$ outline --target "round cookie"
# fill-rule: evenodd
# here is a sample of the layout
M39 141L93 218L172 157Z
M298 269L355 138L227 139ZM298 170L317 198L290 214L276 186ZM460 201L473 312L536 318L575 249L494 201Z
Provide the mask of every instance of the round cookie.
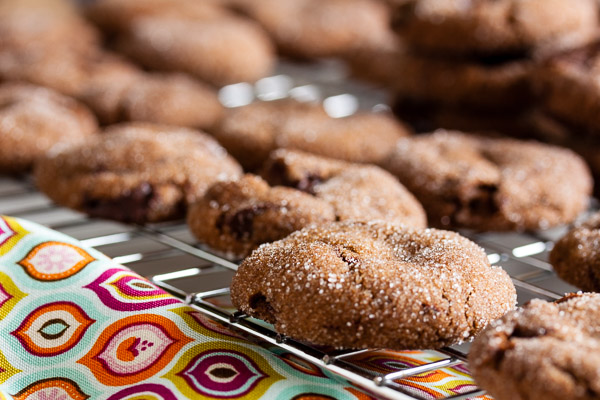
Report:
M354 220L362 221L381 220L422 228L427 226L426 216L422 206L411 193L390 174L378 167L371 165L355 164L322 157L294 150L280 149L271 153L260 174L271 184L292 187L311 194L333 205L337 221Z
M540 94L542 105L547 112L558 119L574 126L576 130L594 136L600 136L600 90L600 40L585 47L553 57L540 65L534 76L537 89Z
M144 121L197 128L212 128L222 116L223 108L218 99L216 91L210 87L184 74L172 73L170 74L143 74L133 85L129 86L121 100L124 120L131 121Z
M388 156L392 148L392 144L398 139L409 134L409 130L388 115L373 113L360 113L338 119L329 117L321 105L287 99L268 102L255 102L248 105L228 110L220 125L213 134L219 141L246 169L253 170L259 168L272 150L279 148L291 148L309 152L328 157L355 162L377 162Z
M5 1L0 4L0 52L9 49L28 47L61 47L68 48L82 53L86 53L100 45L101 38L99 33L95 27L79 15L77 8L71 1L60 0L32 1L24 0L20 1Z
M528 105L533 99L533 90L531 86L531 75L534 70L534 62L528 59L506 60L462 59L423 55L406 48L406 44L400 41L393 47L365 52L359 57L354 57L349 60L355 74L360 78L373 81L390 89L396 97L409 101L423 103L431 103L453 107L467 107L479 110L492 110L496 112L500 109L520 110Z
M137 223L154 222L182 217L188 204L197 200L216 181L238 178L242 172L240 167L214 139L201 132L183 128L151 124L131 123L110 127L100 135L82 145L71 147L50 155L38 163L35 170L35 177L38 188L59 204L85 212L91 216Z
M0 144L0 172L5 173L23 172L29 170L36 161L42 157L54 147L81 142L90 137L97 129L97 123L92 113L84 106L73 99L61 95L49 89L21 83L5 83L0 86Z
M569 294L553 303L537 299L531 301L522 308L507 314L499 320L492 322L484 332L475 339L469 354L469 367L477 383L497 400L525 400L534 399L557 400L595 400L600 398L600 300L600 294Z
M446 0L410 0L397 7L394 16L394 27L407 41L411 46L434 54L489 55L522 56L529 53L576 47L590 41L595 36L598 26L598 6L596 0L472 0L468 1Z
M431 102L458 107L465 106L477 109L520 109L528 105L533 99L530 81L533 65L530 60L516 60L505 62L488 64L476 61L462 61L420 56L414 53L407 53L395 60L394 67L395 75L390 84L397 96L423 102Z
M560 278L580 288L585 291L596 292L600 292L600 213L596 213L583 223L579 224L557 242L551 252L549 260L557 274Z
M208 19L221 17L227 14L226 10L214 2L208 1L184 0L177 0L176 7L172 0L137 0L133 1L111 0L96 0L88 4L86 10L86 14L91 20L105 31L110 33L114 33L127 30L135 19L142 17L169 16L169 17L193 19Z
M379 2L372 0L251 0L233 1L234 5L244 13L257 21L267 31L282 53L303 58L330 57L350 54L364 48L369 48L389 41L393 34L389 26L390 17L388 8Z
M393 154L384 164L385 168L394 174L417 198L423 205L428 214L429 221L435 226L465 227L480 230L533 230L570 222L587 207L592 187L590 172L582 159L570 150L531 141L524 141L478 137L450 131L438 131L434 133L399 140Z
M311 195L292 188L280 187L271 187L258 176L247 175L237 181L219 182L213 185L198 202L191 206L187 217L188 225L195 236L213 248L237 256L244 257L261 244L278 240L297 230L311 224L321 224L335 220L334 208L330 204Z
M141 17L134 19L129 29L118 35L117 46L120 51L147 67L161 70L186 72L214 85L219 86L245 81L254 81L269 74L273 67L275 60L272 45L265 33L252 21L231 15L213 19L197 20L166 16Z
M347 348L373 348L406 349L437 348L469 339L493 320L514 307L516 299L515 289L508 275L500 267L491 267L483 249L456 233L431 229L414 229L378 221L369 223L351 222L336 222L321 226L304 228L279 241L261 246L244 260L233 279L231 287L231 297L234 305L245 313L274 324L277 331L296 339L309 341L316 344Z
M425 212L416 199L391 175L375 166L353 164L300 152L281 149L272 153L262 173L269 183L277 186L271 187L259 177L249 175L238 181L217 183L188 211L188 225L197 238L218 250L244 257L261 244L281 239L293 232L311 224L321 224L331 221L357 220L361 221L382 220L418 227L426 227Z

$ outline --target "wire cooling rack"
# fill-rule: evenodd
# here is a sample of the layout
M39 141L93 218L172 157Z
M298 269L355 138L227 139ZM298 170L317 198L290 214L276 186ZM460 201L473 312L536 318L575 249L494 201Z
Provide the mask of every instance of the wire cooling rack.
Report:
M400 367L389 374L379 374L361 367L354 359L358 355L377 350L343 351L314 347L277 334L270 325L236 312L229 302L229 285L237 264L198 244L182 221L144 226L132 226L104 220L91 219L82 214L56 206L47 198L36 190L28 179L0 178L0 213L23 218L42 224L78 239L85 245L98 249L118 262L127 266L210 317L231 327L249 339L271 349L284 350L335 374L371 395L387 399L429 399L434 398L411 390L403 381L420 374L446 368L466 367L465 360L469 345L465 344L430 352L438 360L414 367ZM534 298L553 300L577 289L558 279L547 262L547 255L554 241L564 233L565 227L535 234L505 233L465 234L485 248L492 263L502 265L511 276L517 289L519 304ZM485 394L482 390L470 388L467 392L441 398L454 400L476 398Z
M380 350L342 351L315 347L278 334L268 324L239 313L231 306L229 298L229 284L238 264L197 243L182 221L142 226L126 225L110 221L91 219L82 214L56 206L47 198L36 190L28 177L19 178L0 178L0 213L23 218L42 224L80 240L83 244L95 248L137 272L206 315L234 329L248 339L274 351L287 351L314 365L329 371L372 396L387 399L439 399L454 400L478 398L486 393L472 385L465 385L463 392L447 396L426 394L413 389L405 382L421 374L452 368L463 372L467 372L465 359L469 349L469 343L429 352L435 361L416 366L396 365L391 373L381 374L361 366L358 358ZM384 91L348 80L343 64L327 61L308 66L281 62L276 75L264 79L253 85L242 83L222 88L219 95L221 102L228 107L240 106L255 100L273 100L285 97L292 97L304 101L321 101L330 115L337 117L351 114L358 109L385 109L386 95ZM556 277L547 261L547 256L555 240L566 232L566 227L532 234L460 232L485 248L491 263L501 265L511 276L516 287L520 305L533 298L552 300L560 298L564 293L578 291Z

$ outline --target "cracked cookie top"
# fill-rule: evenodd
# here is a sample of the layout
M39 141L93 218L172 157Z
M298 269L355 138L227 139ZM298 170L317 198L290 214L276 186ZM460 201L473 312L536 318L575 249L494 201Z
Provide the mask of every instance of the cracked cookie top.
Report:
M582 159L570 150L531 141L489 138L469 135L458 132L440 130L430 134L400 139L391 157L384 163L384 167L395 175L417 198L427 211L430 223L436 226L464 227L483 230L500 230L543 229L571 221L587 207L592 187L592 181L589 170Z
M213 138L199 131L183 128L146 123L128 123L110 127L96 138L76 147L70 147L50 155L39 163L35 171L36 182L41 190L59 204L83 211L93 216L137 223L152 222L183 217L188 204L201 196L210 185L219 180L233 179L241 175L241 168Z
M496 400L554 399L590 400L600 398L600 304L600 294L585 293L569 294L553 303L537 299L530 302L520 309L509 313L499 320L492 322L486 330L476 339L471 348L469 359L470 369L477 383L489 392Z
M274 324L277 331L295 338L323 345L348 348L377 348L404 349L437 348L471 338L493 320L514 307L516 298L515 289L508 275L500 267L491 267L484 251L474 243L456 233L432 229L417 229L378 221L369 223L353 222L336 222L302 229L279 241L261 246L243 261L232 282L231 293L234 305L244 312Z
M263 169L262 174L266 181L256 176L248 175L238 181L230 182L219 182L212 186L202 198L189 209L188 223L193 233L202 241L219 250L244 256L263 243L275 241L308 225L333 221L357 220L361 221L382 220L418 227L426 227L425 212L413 195L401 185L395 177L375 166L349 163L297 151L280 149L271 154Z

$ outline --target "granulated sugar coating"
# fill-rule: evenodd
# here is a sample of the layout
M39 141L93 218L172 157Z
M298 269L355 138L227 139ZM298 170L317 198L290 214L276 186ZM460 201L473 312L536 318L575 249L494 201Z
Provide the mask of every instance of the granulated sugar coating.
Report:
M308 227L274 243L262 245L243 262L233 279L231 293L233 304L244 312L274 324L277 331L295 338L319 344L347 348L379 348L402 349L437 348L469 339L485 327L489 321L501 316L515 306L516 298L515 288L507 274L500 267L491 267L483 250L472 242L456 233L431 229L415 229L378 221L369 223L337 222L319 227Z
M384 163L384 167L395 175L417 198L423 205L433 226L465 227L483 230L526 230L544 229L571 221L587 208L592 188L592 179L588 168L583 160L570 150L535 142L510 139L485 138L456 132L439 130L435 133L400 139L391 157Z
M113 126L94 139L82 145L65 149L42 160L35 170L35 178L40 189L59 204L83 211L93 216L138 223L158 221L183 217L188 204L202 195L210 185L220 180L234 179L242 174L241 168L214 139L199 131L146 123L131 123Z
M530 302L521 309L509 313L499 320L492 322L484 332L476 339L471 348L469 359L470 369L477 383L497 400L531 400L535 399L554 400L600 400L600 294L569 294L553 303L537 299Z
M358 221L381 220L422 228L427 226L425 211L415 197L392 175L376 166L345 162L294 150L279 149L271 153L261 172L262 176L272 185L290 186L309 193L333 206L338 221L354 220Z
M190 229L199 240L218 250L244 257L261 244L281 239L293 232L311 224L331 222L335 220L335 212L332 205L309 194L296 189L278 186L272 188L258 176L247 175L237 181L217 182L189 210L187 219Z
M271 187L259 177L250 175L238 181L216 183L188 212L188 225L197 238L218 250L244 257L261 244L281 239L293 232L311 224L352 220L359 221L382 220L418 227L426 227L425 212L416 199L391 175L378 167L344 162L297 151L280 149L272 153L263 170L264 177L270 184L278 186Z
M549 48L556 49L576 47L592 39L595 35L598 23L597 16L598 9L596 0L421 0L408 0L402 2L396 11L395 27L412 46L421 50L433 52L438 55L442 53L455 55L459 54L496 55L518 56L533 52L545 51Z
M550 262L559 277L572 284L586 291L600 292L600 213L596 213L583 223L573 229L569 232L556 243L550 254Z
M73 99L65 96L46 88L20 83L4 83L0 87L0 172L7 173L24 172L30 169L36 161L57 145L65 145L82 142L91 136L98 128L96 119L86 107Z

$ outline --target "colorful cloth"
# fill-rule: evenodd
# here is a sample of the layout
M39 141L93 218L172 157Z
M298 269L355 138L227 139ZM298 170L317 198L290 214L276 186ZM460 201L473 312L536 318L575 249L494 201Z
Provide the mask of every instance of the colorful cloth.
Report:
M247 341L225 326L210 319L94 249L85 247L72 238L28 221L0 216L0 399L37 400L82 400L87 399L126 400L225 399L369 399L365 395L322 370L278 349L275 353ZM397 363L424 363L429 352L370 353L359 361L367 369L386 372ZM464 370L444 377L443 390L425 384L427 377L406 386L425 393L450 393L461 385L473 385Z

